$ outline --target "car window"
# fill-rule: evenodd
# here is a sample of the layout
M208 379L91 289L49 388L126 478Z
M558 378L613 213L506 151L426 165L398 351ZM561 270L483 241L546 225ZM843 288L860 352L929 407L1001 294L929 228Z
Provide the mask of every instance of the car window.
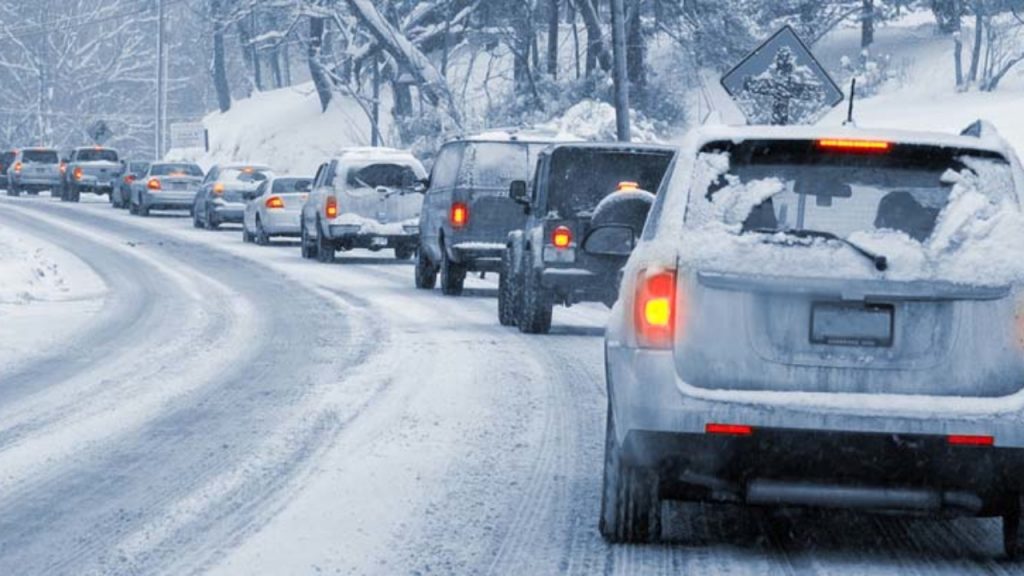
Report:
M425 176L423 169L417 164L394 162L374 162L370 163L349 165L347 170L346 183L349 188L412 188L421 179Z
M530 180L536 159L536 155L531 156L529 148L525 143L511 142L481 142L471 144L466 147L458 179L458 185L479 190L490 190L507 194L510 183L515 180Z
M462 147L462 144L450 144L443 147L434 164L431 176L430 184L431 188L439 189L446 189L454 187L458 173Z
M246 167L242 168L226 168L220 171L217 180L223 182L239 182L246 183L261 182L271 178L275 175L271 171L252 167Z
M100 161L113 162L118 162L118 157L116 151L108 149L85 149L77 151L75 161L86 162L96 162Z
M194 177L201 177L203 174L201 169L195 164L182 163L164 164L162 163L153 165L150 171L151 175L158 176L174 175Z
M272 192L276 194L298 193L309 192L312 186L312 179L306 178L279 178L274 180L273 185Z
M22 157L24 162L29 163L36 163L55 164L59 163L58 153L54 150L24 150Z
M147 163L133 162L129 164L129 172L133 174L141 174L146 173L150 166Z
M640 189L653 192L658 190L673 155L667 152L616 150L569 147L556 149L552 154L547 177L547 196L545 210L551 210L564 217L588 215L607 196L616 192L624 182L634 183Z

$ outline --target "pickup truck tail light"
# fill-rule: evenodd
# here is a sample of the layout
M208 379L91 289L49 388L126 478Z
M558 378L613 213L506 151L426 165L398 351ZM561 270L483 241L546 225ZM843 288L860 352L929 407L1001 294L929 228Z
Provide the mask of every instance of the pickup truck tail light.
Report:
M20 174L22 171L23 166L21 162L16 162L13 167L13 169L16 174Z
M286 206L282 198L278 196L271 196L266 200L265 204L266 208L271 209L282 209Z
M324 211L326 217L332 219L337 217L339 212L338 206L338 202L336 197L332 195L327 197Z
M677 282L675 270L656 269L641 271L637 279L634 306L634 325L638 345L643 348L662 349L671 349L677 321L680 316L678 308L680 303L677 298L676 287Z
M151 190L161 190L162 186L160 181L154 178L147 181L147 188Z
M455 202L451 204L450 213L450 223L453 228L464 228L468 222L469 210L467 204L460 202Z
M82 180L83 176L83 169L80 167L76 167L73 172L73 178L77 181L78 181Z
M552 233L551 240L552 245L559 249L566 249L572 244L573 236L571 229L563 225L555 228Z

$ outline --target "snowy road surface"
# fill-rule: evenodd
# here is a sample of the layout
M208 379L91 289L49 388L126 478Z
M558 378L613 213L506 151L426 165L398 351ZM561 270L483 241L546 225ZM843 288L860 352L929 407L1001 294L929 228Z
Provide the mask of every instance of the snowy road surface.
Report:
M132 218L96 201L67 206L45 198L0 201L0 228L46 241L87 263L106 286L102 301L58 344L24 358L0 357L0 574L515 574L1020 573L1024 566L999 561L1000 539L997 521L892 518L839 513L761 511L719 506L668 505L666 545L608 547L596 533L605 405L601 341L605 310L589 306L557 311L552 336L525 336L497 325L494 279L472 280L463 299L413 290L411 266L392 260L390 252L353 254L330 266L302 261L294 245L260 248L242 244L239 230L200 231L181 217ZM21 355L20 349L3 347L0 354ZM0 330L12 330L0 315Z

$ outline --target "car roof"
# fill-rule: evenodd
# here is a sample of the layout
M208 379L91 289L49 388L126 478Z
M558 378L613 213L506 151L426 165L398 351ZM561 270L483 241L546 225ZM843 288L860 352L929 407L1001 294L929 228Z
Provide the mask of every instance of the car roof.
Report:
M273 171L273 169L266 165L254 163L246 163L233 162L217 165L216 168L222 169L237 169L252 168L253 170L264 171Z
M496 128L474 133L456 135L445 143L456 142L493 143L510 143L547 144L561 142L580 142L580 138L570 134L541 128Z
M399 158L418 160L410 151L392 148L382 147L352 147L342 149L335 158L340 160L349 159Z
M553 144L542 152L544 154L551 154L558 150L569 149L586 149L649 152L656 152L673 153L678 149L674 146L644 143L614 142L569 142Z

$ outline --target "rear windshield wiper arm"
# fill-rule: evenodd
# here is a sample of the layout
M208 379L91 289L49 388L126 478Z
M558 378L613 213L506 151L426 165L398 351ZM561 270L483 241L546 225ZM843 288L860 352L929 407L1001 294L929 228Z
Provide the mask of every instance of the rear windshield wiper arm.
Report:
M888 269L888 262L886 257L869 250L845 238L839 236L831 232L815 230L801 229L784 229L762 228L756 228L749 231L758 233L769 234L781 233L799 238L818 238L837 241L844 244L870 260L878 271L884 271Z

